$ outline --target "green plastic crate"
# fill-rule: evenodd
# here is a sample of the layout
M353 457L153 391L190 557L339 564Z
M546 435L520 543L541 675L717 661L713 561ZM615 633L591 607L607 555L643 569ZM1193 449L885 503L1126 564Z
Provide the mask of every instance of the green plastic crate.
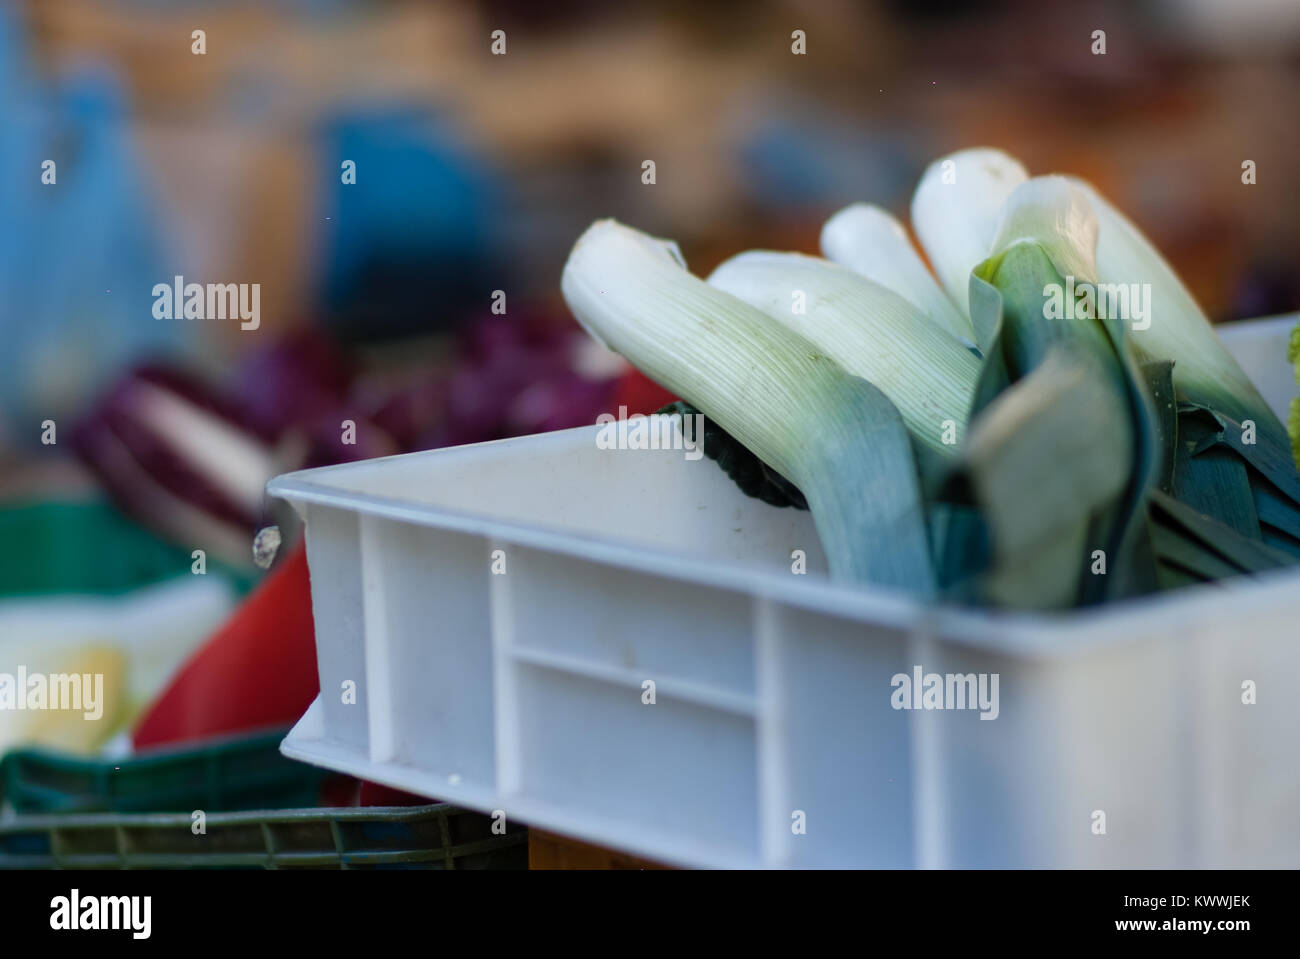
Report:
M492 834L492 818L444 804L424 806L236 812L207 815L205 835L193 834L191 814L98 814L22 816L0 821L0 869L71 868L114 869L148 868L225 869L473 869L528 868L527 828L512 825L504 835Z
M177 749L155 751L115 760L77 758L38 748L12 751L0 759L0 806L9 805L18 813L109 812L166 812L200 810L215 812L313 806L319 804L321 787L334 773L284 757L278 748L287 730L279 729L233 738L215 739Z
M176 577L191 575L191 551L163 540L103 500L82 501L42 501L0 504L0 598L25 598L63 594L116 595ZM222 574L241 592L247 592L258 579L254 570L235 569L209 556L207 563L208 575Z

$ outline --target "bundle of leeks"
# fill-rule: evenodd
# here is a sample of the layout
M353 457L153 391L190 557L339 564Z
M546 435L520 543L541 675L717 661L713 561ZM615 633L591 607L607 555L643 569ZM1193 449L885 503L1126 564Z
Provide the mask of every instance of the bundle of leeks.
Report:
M1300 563L1300 476L1288 432L1220 341L1187 289L1140 231L1085 182L1062 176L1030 177L1018 162L999 151L975 148L941 158L926 171L912 201L912 224L936 275L932 275L897 221L881 208L856 203L830 218L822 232L824 258L763 251L742 252L701 281L688 272L675 246L609 220L597 222L577 241L563 273L562 291L578 321L595 337L707 416L727 440L750 452L810 509L835 579L895 587L923 597L1022 608L1059 608L1089 604ZM1300 400L1292 411L1291 432L1300 445ZM1300 363L1300 331L1290 359Z

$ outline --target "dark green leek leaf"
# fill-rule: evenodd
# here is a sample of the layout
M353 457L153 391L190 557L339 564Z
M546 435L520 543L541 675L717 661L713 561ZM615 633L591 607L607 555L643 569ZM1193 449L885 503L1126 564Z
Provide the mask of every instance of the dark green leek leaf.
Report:
M1150 386L1151 374L1142 367L1152 361L1138 350L1126 333L1123 320L1113 317L1096 320L1109 340L1122 369L1134 427L1134 467L1127 490L1109 518L1114 534L1111 550L1112 562L1109 576L1084 581L1091 589L1084 597L1084 602L1098 602L1153 592L1159 588L1147 514L1149 496L1173 468L1169 464L1173 454L1169 444L1177 437L1161 427L1155 396Z
M1192 508L1168 495L1155 491L1151 497L1153 519L1156 524L1176 529L1181 534L1199 543L1207 551L1227 562L1241 572L1250 573L1287 566L1293 563L1291 556L1260 541L1242 535L1225 524Z
M1276 487L1261 477L1256 477L1253 487L1253 491L1255 508L1261 524L1282 532L1295 539L1300 541L1300 512L1292 501L1280 493Z
M1293 557L1293 562L1300 561L1300 539L1271 526L1261 524L1261 537L1263 542L1273 548L1286 553Z
M714 421L706 417L703 421L703 452L710 459L714 460L745 494L777 507L791 507L807 511L808 505L802 493L791 482L769 467ZM656 411L656 414L690 416L698 415L699 411L688 403L678 400Z
M1241 575L1242 570L1205 546L1200 540L1187 533L1178 524L1152 523L1151 541L1158 560L1160 587L1167 589Z
M1173 494L1177 499L1198 512L1213 517L1244 536L1256 540L1260 538L1259 522L1246 465L1239 455L1218 441L1223 430L1210 428L1202 417L1186 416L1183 420L1176 450L1177 459L1175 484Z
M1270 438L1271 434L1265 431L1265 423L1262 418L1255 422L1253 442L1246 442L1251 435L1242 421L1221 410L1211 410L1203 406L1222 423L1221 442L1235 451L1284 496L1292 501L1296 509L1300 509L1300 474L1291 458L1290 450Z

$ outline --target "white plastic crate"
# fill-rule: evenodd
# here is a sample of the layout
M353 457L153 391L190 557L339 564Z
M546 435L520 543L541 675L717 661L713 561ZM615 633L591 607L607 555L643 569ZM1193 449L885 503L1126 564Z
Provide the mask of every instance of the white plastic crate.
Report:
M281 476L268 489L292 502L306 522L322 694L282 744L288 756L663 861L694 866L1052 867L1300 866L1300 575L1211 585L1091 612L1049 617L925 608L890 592L832 586L809 514L746 499L710 460L688 461L681 451L602 451L590 427L493 443L387 458ZM924 672L999 675L999 716L982 722L977 711L894 710L891 676ZM1229 329L1224 337L1280 413L1294 389L1284 347L1291 318ZM807 550L809 574L791 573L791 550ZM1257 703L1242 704L1242 683L1257 683ZM656 704L643 704L644 681L655 682ZM495 549L506 563L503 576L491 573ZM356 684L356 705L344 703L345 682Z

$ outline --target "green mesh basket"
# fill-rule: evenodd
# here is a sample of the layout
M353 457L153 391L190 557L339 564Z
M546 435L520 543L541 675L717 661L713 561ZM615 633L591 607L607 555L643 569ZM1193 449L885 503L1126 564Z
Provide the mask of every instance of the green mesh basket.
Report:
M333 773L284 757L278 749L287 729L278 729L232 738L215 739L178 749L158 750L116 760L78 758L43 749L14 750L0 759L0 807L7 806L19 813L107 812L169 812L199 809L209 812L318 806L322 786Z
M207 814L204 832L196 836L192 814L89 814L22 816L0 820L0 869L76 868L87 869L172 868L203 869L469 869L528 868L527 829L511 825L504 834L494 834L492 818L444 804L424 806L234 812Z

